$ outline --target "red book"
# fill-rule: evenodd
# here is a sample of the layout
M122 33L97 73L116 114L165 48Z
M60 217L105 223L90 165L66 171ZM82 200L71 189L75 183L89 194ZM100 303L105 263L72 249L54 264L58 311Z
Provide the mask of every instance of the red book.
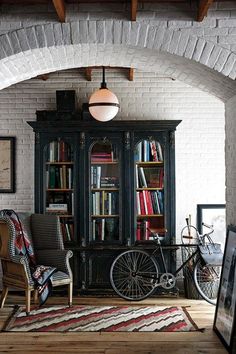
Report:
M140 201L140 205L141 215L145 215L146 214L145 209L144 201L143 194L141 191L139 194Z
M145 191L142 192L144 193L146 197L147 209L147 213L148 215L152 215L153 213L153 209L151 197L150 192L145 190Z

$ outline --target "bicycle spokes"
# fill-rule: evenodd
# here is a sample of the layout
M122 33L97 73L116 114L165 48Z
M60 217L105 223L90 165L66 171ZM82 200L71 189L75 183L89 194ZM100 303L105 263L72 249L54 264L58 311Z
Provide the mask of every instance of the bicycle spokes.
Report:
M126 299L133 300L140 300L145 298L151 294L154 290L158 272L157 266L155 262L146 252L132 250L134 251L128 251L124 253L117 257L112 266L110 274L112 286L117 293L119 295Z

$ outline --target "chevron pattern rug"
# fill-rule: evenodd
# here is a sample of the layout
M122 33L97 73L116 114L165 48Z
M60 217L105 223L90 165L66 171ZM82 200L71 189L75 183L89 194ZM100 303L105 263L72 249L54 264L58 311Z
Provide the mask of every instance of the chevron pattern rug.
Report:
M137 306L75 306L71 307L61 306L54 306L52 307L44 307L35 309L27 316L23 308L16 309L8 321L4 331L23 332L87 332L91 331L98 332L166 332L192 331L199 330L184 307Z

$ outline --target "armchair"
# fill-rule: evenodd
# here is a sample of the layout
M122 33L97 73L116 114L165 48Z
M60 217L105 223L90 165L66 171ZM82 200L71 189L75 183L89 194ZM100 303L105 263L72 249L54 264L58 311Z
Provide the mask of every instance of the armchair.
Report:
M41 264L48 266L56 267L57 271L51 277L52 286L55 287L64 285L68 285L68 304L72 305L73 277L69 262L69 258L73 255L72 251L64 249L63 240L59 219L56 215L29 214L25 213L18 213L20 220L27 232L28 236L31 240L33 246L37 264ZM30 308L31 292L34 291L34 298L36 301L37 295L31 275L28 262L27 257L21 256L15 254L15 240L16 234L14 225L10 219L6 217L0 217L0 258L2 263L3 277L3 290L0 299L0 307L3 308L8 292L8 288L15 288L24 290L26 297L26 312L30 312Z

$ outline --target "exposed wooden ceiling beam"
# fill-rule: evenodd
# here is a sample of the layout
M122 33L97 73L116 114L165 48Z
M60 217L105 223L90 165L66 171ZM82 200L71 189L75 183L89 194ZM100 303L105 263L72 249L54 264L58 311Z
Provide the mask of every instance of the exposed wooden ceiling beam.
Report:
M49 74L41 74L43 75L39 75L35 78L45 81L47 81L49 78Z
M129 68L129 75L128 79L129 81L133 81L134 79L134 69L133 68Z
M128 77L127 77L129 81L134 81L134 69L132 68L117 67L113 67L105 66L105 69L113 69L124 70L125 68L126 72L128 69ZM95 69L100 69L103 67L99 66L95 66L93 67L86 67L85 70L85 77L87 81L92 81L92 70Z
M65 22L66 11L65 10L65 4L64 0L52 0L54 6L60 21L61 22Z
M131 0L131 21L136 21L137 11L138 0Z
M87 67L86 69L85 67L85 72L86 80L88 81L92 81L92 68L91 67Z
M200 22L204 19L205 16L207 16L207 13L210 6L213 2L215 0L199 0L198 11L197 21Z

